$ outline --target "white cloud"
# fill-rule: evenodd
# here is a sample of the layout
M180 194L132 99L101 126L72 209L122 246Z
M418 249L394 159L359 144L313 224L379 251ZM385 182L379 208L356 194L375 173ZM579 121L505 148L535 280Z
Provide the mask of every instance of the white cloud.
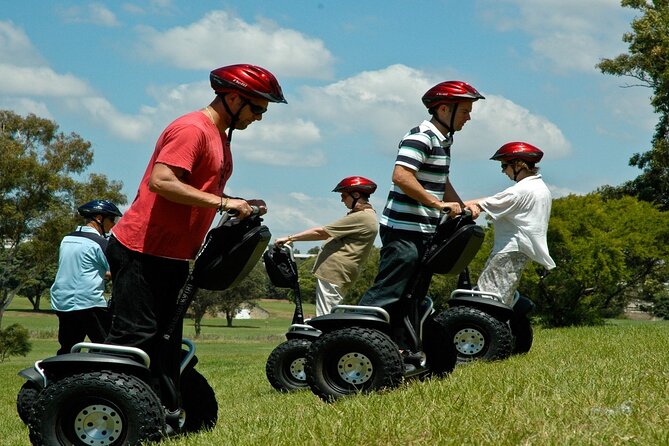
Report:
M588 192L579 191L569 188L562 187L550 184L546 184L551 193L553 198L554 199L568 196L569 195L583 195Z
M334 58L320 39L311 38L291 29L281 28L270 20L262 19L254 23L249 23L224 11L212 11L196 22L188 25L175 27L163 32L147 27L139 28L140 39L139 52L146 58L158 60L184 69L209 69L226 64L226 61L244 61L265 67L281 78L280 76L325 79L331 77Z
M70 74L59 74L55 72L50 68L42 66L34 67L21 67L4 63L0 63L0 93L12 95L45 96L61 97L89 95L91 90L87 83Z
M302 99L294 107L301 113L309 113L318 124L322 121L340 133L372 135L373 146L395 153L401 135L412 126L429 117L420 99L429 88L443 79L436 79L433 75L402 65L393 65L384 69L372 72L365 72L321 88L308 87L302 90ZM570 145L558 127L547 119L501 96L487 94L487 99L476 103L472 115L472 120L465 125L464 130L455 136L457 147L466 147L462 154L466 158L478 159L489 157L491 149L511 140L525 140L537 145L547 152L547 158L562 158L570 152Z
M344 216L347 210L341 202L338 194L321 198L314 197L300 192L293 192L282 198L272 198L271 210L264 218L276 237L300 231L312 227L321 226ZM298 249L302 250L307 244L299 244ZM317 246L323 242L314 242ZM313 220L315 215L318 220Z
M116 27L120 24L114 13L101 3L97 2L93 2L83 6L62 7L56 8L56 11L61 18L66 22L71 23L85 23L108 27Z
M520 30L531 36L530 46L532 53L527 63L543 70L547 62L557 72L597 72L595 65L604 57L614 57L626 49L621 39L624 32L629 31L629 22L632 15L627 8L622 8L618 0L479 0L478 5L480 12L488 21L493 22L500 31Z
M105 98L91 96L70 101L75 108L81 108L87 112L87 117L95 122L99 125L106 128L108 132L122 139L134 141L140 141L144 139L151 127L151 122L148 117L139 115L128 115L119 113L115 107Z
M277 123L271 122L255 123L242 132L233 132L233 138L240 143L240 155L251 161L278 166L288 166L319 167L325 164L326 158L322 149L313 147L321 142L320 130L313 122L298 118L290 120L283 120Z
M10 110L19 115L26 116L31 113L41 118L52 120L54 119L48 107L45 103L25 98L0 98L0 109L5 109Z
M20 67L25 66L33 66L45 62L41 56L33 46L31 41L23 30L17 27L10 21L0 21L0 63L11 63L12 65ZM0 84L0 90L6 79L2 77L3 80Z
M557 159L566 157L571 151L571 145L557 126L544 117L531 113L529 110L502 97L494 95L488 95L484 101L478 101L475 106L471 121L466 124L462 132L456 135L458 146L468 147L462 154L464 158L476 159L487 158L498 148L506 142L515 141L524 141L540 147L545 153L546 159Z

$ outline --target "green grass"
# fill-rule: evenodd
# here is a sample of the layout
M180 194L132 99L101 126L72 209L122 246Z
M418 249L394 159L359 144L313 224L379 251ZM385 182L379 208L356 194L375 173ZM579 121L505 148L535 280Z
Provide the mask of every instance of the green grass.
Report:
M211 432L165 440L164 445L318 445L341 444L386 445L669 445L669 322L613 321L602 327L536 330L534 346L529 354L494 363L476 363L460 366L447 378L423 381L411 381L394 390L345 398L333 404L325 404L308 391L281 395L270 387L264 375L264 366L268 353L282 340L292 314L292 307L283 303L263 303L273 317L266 320L238 320L233 328L224 327L224 320L206 320L204 341L197 341L200 372L207 377L215 391L219 402L219 423ZM0 396L0 407L6 416L0 417L0 442L4 445L24 445L28 443L27 431L16 415L15 398L22 381L15 372L56 351L56 339L34 339L33 351L25 358L15 358L0 364L0 382L5 390ZM32 331L45 333L57 326L54 316L23 317L23 313L9 311L3 320L3 326L17 319Z

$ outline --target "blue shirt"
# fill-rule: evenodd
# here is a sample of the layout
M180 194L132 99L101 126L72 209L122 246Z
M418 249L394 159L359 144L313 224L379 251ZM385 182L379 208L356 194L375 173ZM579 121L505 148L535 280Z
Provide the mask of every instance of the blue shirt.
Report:
M59 265L55 280L50 290L51 298L51 305L54 310L64 312L87 309L94 307L107 307L107 303L103 295L104 289L104 276L109 269L109 265L101 246L95 241L88 238L70 234L64 237L60 245L59 256ZM76 230L97 235L104 240L94 228L87 226L81 226Z

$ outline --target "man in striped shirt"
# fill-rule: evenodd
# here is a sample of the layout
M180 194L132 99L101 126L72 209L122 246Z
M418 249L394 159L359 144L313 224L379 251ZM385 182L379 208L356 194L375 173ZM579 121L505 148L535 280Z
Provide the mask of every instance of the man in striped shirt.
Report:
M474 101L485 98L474 88L463 81L446 81L436 85L425 93L422 100L432 117L409 131L400 142L392 177L393 185L380 220L380 235L382 243L379 268L374 284L361 298L359 305L383 307L390 315L394 339L403 351L409 351L415 334L408 320L402 297L424 253L426 246L435 230L441 212L448 208L453 215L461 213L464 204L449 180L450 152L454 132L459 131L470 118ZM478 215L478 209L472 209L475 219Z

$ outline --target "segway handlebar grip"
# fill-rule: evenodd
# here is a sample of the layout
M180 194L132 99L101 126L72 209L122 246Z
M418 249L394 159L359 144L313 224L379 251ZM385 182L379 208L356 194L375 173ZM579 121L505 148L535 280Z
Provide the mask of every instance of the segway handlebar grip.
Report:
M249 217L253 217L259 215L260 213L260 207L255 205L251 205L252 212L249 216ZM230 210L226 210L227 215L231 218L233 217L237 217L239 215L239 211L235 209L228 209Z

